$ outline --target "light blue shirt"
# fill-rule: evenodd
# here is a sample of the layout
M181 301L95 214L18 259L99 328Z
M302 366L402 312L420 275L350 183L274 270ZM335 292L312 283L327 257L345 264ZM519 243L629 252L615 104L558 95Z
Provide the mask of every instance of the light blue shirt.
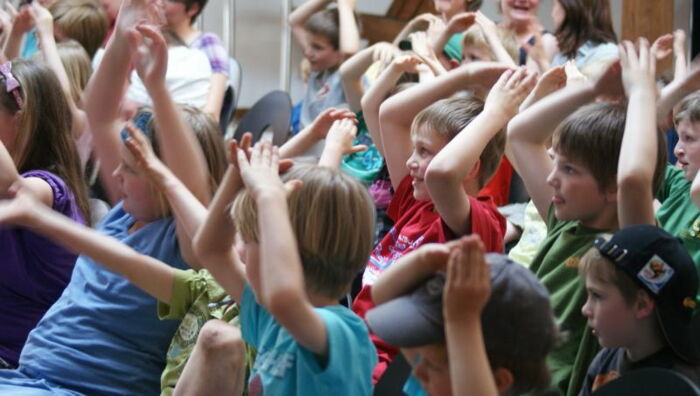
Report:
M56 394L65 388L83 394L98 395L155 395L160 393L160 376L165 364L165 355L179 321L175 320L159 320L157 314L157 301L120 276L103 268L87 257L79 256L71 280L61 296L30 334L20 357L19 370L0 370L0 392L33 394L17 390L18 386L29 388L40 387ZM147 254L178 268L187 268L180 254L173 218L152 222L132 234L126 232L136 220L125 212L120 202L108 214L98 229L101 233L112 236L142 253Z
M267 395L370 395L372 391L371 378L372 372L377 362L377 353L370 339L367 328L363 321L350 310L340 305L315 308L316 313L320 315L326 327L328 338L328 356L324 366L320 365L317 356L297 343L285 329L257 302L250 286L246 285L242 298L240 318L242 334L245 341L257 349L256 361L249 378L248 387L250 396Z
M619 52L616 43L598 43L598 44L588 41L578 48L575 59L577 68L582 69L587 63L598 61L607 61L617 59L619 55ZM569 59L559 52L557 52L550 66L553 67L565 64Z

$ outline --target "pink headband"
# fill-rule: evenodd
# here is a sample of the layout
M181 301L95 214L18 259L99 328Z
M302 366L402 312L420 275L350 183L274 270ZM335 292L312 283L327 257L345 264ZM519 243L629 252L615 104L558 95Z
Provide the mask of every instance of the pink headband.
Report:
M19 81L15 78L11 71L12 65L11 61L8 61L0 65L0 73L4 77L5 81L5 87L7 92L12 94L19 108L22 109L23 105L23 101L20 89L21 89Z

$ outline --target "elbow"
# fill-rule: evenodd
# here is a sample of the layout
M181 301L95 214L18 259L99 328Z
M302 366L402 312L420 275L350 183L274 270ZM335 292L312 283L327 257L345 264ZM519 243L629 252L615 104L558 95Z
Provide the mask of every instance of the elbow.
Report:
M652 187L652 176L640 170L634 170L630 171L623 171L618 173L617 178L617 185L618 191L622 191L641 194L648 193Z
M278 321L286 314L294 311L293 308L299 306L302 304L300 292L296 288L290 287L286 287L264 293L261 303Z
M457 179L457 175L454 169L440 162L433 159L433 161L429 164L424 177L426 185L430 191L438 187L453 183Z

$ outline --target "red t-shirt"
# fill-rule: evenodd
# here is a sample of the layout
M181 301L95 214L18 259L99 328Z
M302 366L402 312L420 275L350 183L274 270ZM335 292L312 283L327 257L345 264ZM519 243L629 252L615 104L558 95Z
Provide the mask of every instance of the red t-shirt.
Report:
M387 209L387 214L394 222L394 226L373 250L363 276L362 289L353 303L352 310L363 319L367 311L375 306L371 298L371 286L379 275L397 259L427 243L441 243L457 238L443 221L435 209L432 201L416 201L413 195L412 178L407 175L399 185ZM488 252L503 252L503 239L506 227L506 220L498 211L490 198L486 197L474 198L470 196L470 232L480 235ZM377 349L379 361L373 373L373 382L376 383L398 350L384 342L373 334L370 335Z
M491 197L497 206L502 206L509 203L510 186L513 172L513 167L505 156L503 156L502 160L497 170L491 179L479 193L479 196L486 196Z

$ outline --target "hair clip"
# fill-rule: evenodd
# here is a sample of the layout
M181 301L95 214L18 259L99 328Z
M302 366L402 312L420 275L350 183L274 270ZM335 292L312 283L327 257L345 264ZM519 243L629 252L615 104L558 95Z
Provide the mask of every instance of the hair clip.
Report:
M11 61L7 61L0 65L0 73L4 77L5 81L5 87L7 92L12 94L19 108L22 109L23 105L23 100L20 91L21 87L19 82L14 76L11 71L12 65Z

